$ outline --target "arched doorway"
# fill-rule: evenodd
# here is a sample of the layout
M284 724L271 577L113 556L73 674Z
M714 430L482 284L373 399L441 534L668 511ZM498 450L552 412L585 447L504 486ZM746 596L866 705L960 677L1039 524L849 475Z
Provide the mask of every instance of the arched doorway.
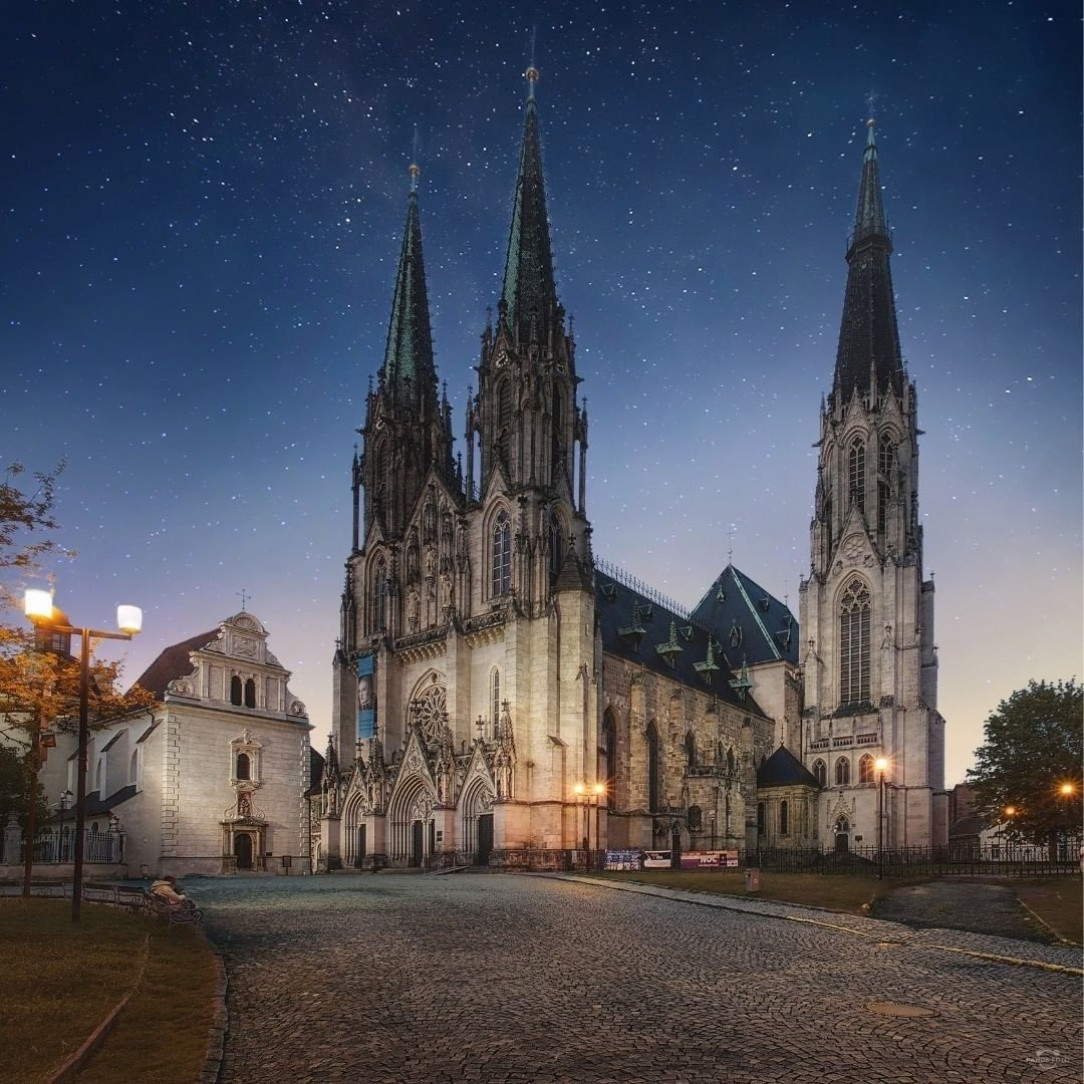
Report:
M493 839L494 833L492 812L478 816L477 821L477 843L474 864L478 866L488 866L490 857L493 847Z
M235 835L234 846L234 855L236 859L236 869L241 870L251 870L253 866L253 856L252 837L247 833L239 833Z
M414 820L412 824L412 842L410 860L410 866L416 868L422 866L423 854L423 822L420 820Z
M849 836L850 828L848 819L842 816L838 818L834 827L835 845L835 851L838 853L847 853L849 850Z

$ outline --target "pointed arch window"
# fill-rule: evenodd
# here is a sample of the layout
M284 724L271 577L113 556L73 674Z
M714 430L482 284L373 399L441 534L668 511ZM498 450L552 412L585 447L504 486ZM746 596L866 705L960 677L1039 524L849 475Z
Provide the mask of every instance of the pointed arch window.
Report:
M878 500L877 511L877 530L882 534L886 531L887 521L887 512L889 500L889 488L886 482L882 480L878 480L877 487Z
M502 379L498 385L496 392L496 418L498 430L510 428L512 420L511 391L508 379Z
M863 581L856 578L850 582L843 595L840 608L840 703L844 705L868 702L870 695L870 628L871 606L869 591Z
M552 577L556 577L560 570L564 560L564 538L563 525L559 515L555 513L551 515L549 526L550 560L550 572Z
M490 685L491 703L491 723L493 740L497 740L500 715L500 673L498 668L494 667L491 673Z
M894 463L895 453L894 446L890 437L885 435L880 438L878 469L880 474L884 476L886 479L890 478Z
M857 436L850 444L848 456L848 464L849 486L852 501L861 513L865 511L866 457L865 443Z
M686 734L684 744L684 748L687 766L690 768L695 768L697 764L695 740L691 731Z
M564 414L564 396L563 389L558 385L554 385L552 400L552 471L555 478L557 474L561 461L564 442L565 419Z
M861 757L859 764L859 784L869 784L875 782L875 764L874 759L871 755L867 754Z
M818 784L822 787L827 786L827 766L824 760L818 758L813 765L813 774Z
M511 541L510 518L507 512L503 510L497 516L493 526L491 558L492 559L491 594L495 597L509 594L511 590Z
M728 747L726 754L727 773L732 775L735 772L736 760L733 747Z
M779 829L780 835L785 835L789 834L789 806L787 800L781 800L779 808Z
M243 685L242 680L239 676L235 675L231 678L230 687L230 704L237 706L241 706L243 701Z
M437 510L435 501L431 499L426 502L423 512L423 540L427 542L435 541L437 529Z
M834 781L836 786L846 786L850 784L850 762L848 758L844 757L840 757L836 762L834 772Z
M653 720L647 727L648 779L648 799L649 811L659 810L660 786L659 735L655 724Z
M612 710L608 708L603 717L601 733L602 745L602 774L604 774L606 807L610 809L616 808L614 792L617 768L616 729L614 717Z
M387 617L387 587L386 566L383 560L379 560L375 568L372 583L372 599L373 631L378 632L386 629Z

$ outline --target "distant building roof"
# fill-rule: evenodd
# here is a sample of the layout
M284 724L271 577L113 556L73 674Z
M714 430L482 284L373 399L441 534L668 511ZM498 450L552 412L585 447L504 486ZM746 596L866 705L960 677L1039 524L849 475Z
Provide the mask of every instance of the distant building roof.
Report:
M808 769L784 746L780 746L760 766L757 771L757 788L768 788L778 786L804 785L820 790L820 784Z
M741 665L743 661L750 665L782 660L798 664L799 626L789 608L732 565L728 564L692 612L693 619L713 629L721 642L726 658L732 667Z
M214 630L200 634L182 642L165 648L147 668L135 683L152 693L157 700L163 700L169 682L177 678L191 674L194 670L190 657L192 652L199 650L219 637L220 630L217 626Z
M713 631L661 601L661 596L650 597L646 585L643 591L628 585L626 578L604 563L596 573L596 612L605 652L641 664L652 671L688 686L709 693L751 714L763 716L763 711L748 692L740 674L736 677L721 652L721 646Z
M309 787L305 794L321 794L321 785L325 762L323 755L310 745L309 754Z

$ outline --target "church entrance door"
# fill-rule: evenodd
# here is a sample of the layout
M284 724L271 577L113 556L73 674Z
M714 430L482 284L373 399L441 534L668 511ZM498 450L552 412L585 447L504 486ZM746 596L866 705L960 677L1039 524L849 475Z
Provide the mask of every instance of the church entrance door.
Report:
M361 869L366 855L366 846L367 842L366 837L366 825L362 824L357 827L357 848L355 860L355 866Z
M410 862L411 866L416 868L422 866L423 850L423 825L421 820L415 820L412 825L412 850Z
M236 860L237 870L252 870L252 837L244 832L236 835L234 843L234 852Z
M849 850L849 822L844 818L840 818L835 827L835 849L837 853L847 853Z
M493 823L493 813L479 815L477 822L477 846L474 865L487 866L493 847L494 828Z

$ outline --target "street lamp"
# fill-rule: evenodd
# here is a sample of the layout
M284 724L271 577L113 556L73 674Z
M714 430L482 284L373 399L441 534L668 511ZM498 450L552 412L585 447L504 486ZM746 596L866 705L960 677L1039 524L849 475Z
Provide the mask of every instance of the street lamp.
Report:
M595 847L596 851L601 851L600 820L600 802L602 797L606 791L606 785L597 781L594 785L595 815Z
M73 887L72 920L79 921L81 914L86 806L86 783L89 737L89 677L91 636L103 639L130 640L142 629L142 612L139 607L120 604L117 608L117 624L119 633L55 623L52 591L40 589L26 589L24 597L24 612L31 622L57 632L80 636L81 642L76 811L73 863Z
M73 795L70 789L65 789L59 796L59 801L60 823L57 835L56 860L58 864L62 861L62 848L64 832L64 822L66 813L72 802Z
M878 879L883 881L884 869L884 809L885 787L885 774L888 764L887 758L880 757L875 760L875 767L878 772Z
M1013 860L1014 845L1013 832L1013 818L1017 812L1017 808L1011 804L1004 807L1003 812L1007 822L1007 832L1005 833L1007 844L1006 849L1009 860Z
M586 856L589 849L589 811L586 782L578 782L574 785L573 790L577 797L577 801L582 809L583 817L583 834L582 839L583 849L585 853L585 864L587 860Z
M1065 855L1067 861L1069 857L1069 840L1070 836L1069 821L1069 804L1076 792L1076 787L1074 783L1069 781L1065 781L1058 785L1058 793L1061 799L1061 807L1062 817L1064 821Z

